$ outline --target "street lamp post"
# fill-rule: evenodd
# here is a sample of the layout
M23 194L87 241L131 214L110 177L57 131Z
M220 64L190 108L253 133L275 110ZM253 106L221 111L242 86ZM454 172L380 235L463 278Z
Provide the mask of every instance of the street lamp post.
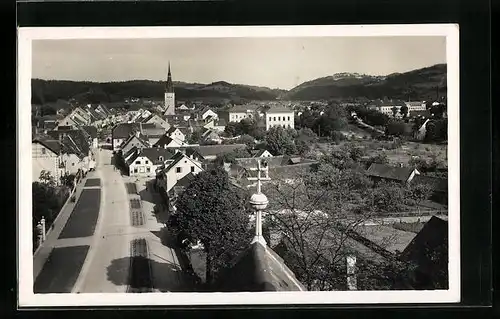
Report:
M251 168L250 171L257 171L257 177L249 177L248 180L253 181L257 181L257 192L251 196L250 201L251 205L255 211L255 223L256 221L255 230L255 235L252 244L258 242L265 246L267 245L262 233L262 211L265 210L268 204L268 200L266 196L261 192L261 185L262 181L267 181L271 179L268 176L268 170L267 163L262 164L260 158L257 163L257 168ZM261 176L261 172L265 172L265 177Z

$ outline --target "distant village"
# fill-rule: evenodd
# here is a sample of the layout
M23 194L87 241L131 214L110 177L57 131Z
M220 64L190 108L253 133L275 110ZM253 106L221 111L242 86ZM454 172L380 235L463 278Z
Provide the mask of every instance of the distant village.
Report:
M404 101L387 98L363 101L336 101L336 107L347 115L348 124L334 133L338 120L316 120L330 115L331 102L305 101L255 101L239 105L223 105L214 107L201 101L177 101L169 68L164 101L130 97L123 101L123 105L135 105L133 109L102 103L82 105L59 109L55 115L42 115L36 107L32 127L32 146L33 182L41 182L49 174L56 185L63 185L70 175L74 181L82 179L98 165L97 154L101 149L108 148L113 152L113 163L127 178L150 184L159 195L166 210L174 215L178 209L177 201L197 175L216 166L222 167L227 173L232 186L251 193L259 183L265 189L278 179L286 181L291 185L297 177L322 165L321 150L337 155L344 142L359 145L348 149L350 158L337 161L353 161L361 163L357 170L374 183L385 182L401 185L426 185L426 198L417 199L420 188L411 188L418 204L409 204L398 211L383 212L366 222L364 230L346 232L351 249L346 262L345 284L346 289L361 289L361 276L354 280L361 259L381 260L380 264L410 260L417 264L419 279L407 284L404 289L427 289L435 286L435 274L446 272L447 262L442 260L430 262L428 257L422 257L422 251L432 249L447 242L447 163L443 160L438 166L436 158L430 159L420 155L408 155L403 163L396 159L404 149L409 154L411 150L402 140L409 140L416 153L432 147L423 143L437 128L437 123L446 119L446 102L438 97L433 101ZM224 291L295 290L299 291L311 289L318 281L302 282L296 266L287 263L287 243L284 237L267 234L268 240L263 243L255 240L235 263L217 279L216 288ZM281 147L270 145L268 134L277 130L299 132L292 136L293 151L275 151ZM303 137L308 117L315 118L310 140ZM257 176L256 167L264 163L269 180ZM384 244L388 239L388 229L398 236L391 244ZM192 250L203 246L199 241L188 243ZM385 122L371 121L381 113ZM441 145L446 143L446 136L433 144ZM302 151L297 148L299 139L306 150ZM408 230L405 225L415 225L417 230ZM376 148L370 149L369 143L378 143ZM401 198L405 201L411 196L405 193ZM78 183L72 183L71 188L76 188ZM256 222L252 214L249 221ZM260 134L248 134L252 130ZM394 195L388 192L385 197Z

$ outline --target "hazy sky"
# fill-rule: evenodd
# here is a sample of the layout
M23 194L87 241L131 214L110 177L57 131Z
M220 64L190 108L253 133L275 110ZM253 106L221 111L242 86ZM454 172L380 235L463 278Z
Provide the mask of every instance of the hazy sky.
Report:
M64 80L83 80L103 82L112 81L123 81L136 79L165 80L168 61L170 60L174 81L209 83L217 81L264 86L275 88L289 89L303 82L341 72L355 72L376 75L385 75L396 72L402 72L446 62L446 37L426 37L407 36L403 37L363 37L253 38L150 39L114 40L33 40L33 78Z

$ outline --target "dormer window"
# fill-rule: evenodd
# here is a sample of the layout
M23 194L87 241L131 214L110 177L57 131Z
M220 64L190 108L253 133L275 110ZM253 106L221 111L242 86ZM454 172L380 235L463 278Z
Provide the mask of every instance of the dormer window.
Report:
M164 160L163 156L159 156L159 161L163 162Z

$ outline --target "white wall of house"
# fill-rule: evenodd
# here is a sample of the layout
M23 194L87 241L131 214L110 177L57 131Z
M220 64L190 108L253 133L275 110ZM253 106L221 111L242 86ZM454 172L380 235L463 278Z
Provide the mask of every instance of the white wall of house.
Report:
M166 172L166 180L167 192L171 190L176 184L178 180L182 179L185 176L190 173L197 174L202 171L203 171L201 163L197 161L186 156L184 156L182 160L180 160L177 164L170 168L168 172Z
M273 155L268 151L266 150L258 157L263 158L273 157Z
M185 134L180 130L179 129L175 129L175 131L174 131L168 135L172 139L184 142L186 138Z
M255 118L255 112L254 112L250 110L246 112L229 112L229 122L239 122L244 119L246 118L250 118L251 119Z
M32 182L39 181L40 173L44 170L49 172L54 178L57 184L59 183L60 171L58 167L59 163L59 156L55 153L49 149L42 145L38 143L32 143Z
M155 173L157 166L153 164L150 159L144 156L138 156L134 161L134 162L129 165L129 175L131 176L152 177L156 176L156 173Z
M113 150L115 150L119 149L119 146L126 140L123 138L114 138L113 141Z
M92 139L92 147L96 149L97 147L98 149L98 138L96 137Z
M65 170L70 174L77 174L79 168L85 171L88 170L88 164L89 158L87 157L83 158L85 159L80 159L76 154L62 154L61 159L64 164Z
M266 122L266 131L275 126L281 126L284 128L294 128L294 112L292 111L288 113L280 112L278 113L266 112L265 116Z

